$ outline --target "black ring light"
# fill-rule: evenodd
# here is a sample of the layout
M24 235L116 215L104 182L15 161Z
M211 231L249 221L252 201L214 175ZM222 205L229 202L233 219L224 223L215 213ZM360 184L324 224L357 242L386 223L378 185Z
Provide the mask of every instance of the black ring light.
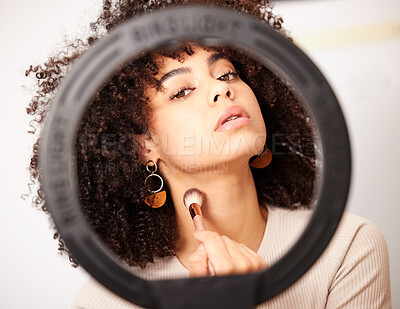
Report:
M147 308L231 308L250 309L276 295L288 287L306 272L325 249L334 233L345 207L350 183L350 147L347 129L339 104L329 85L319 70L301 50L269 26L254 18L226 8L198 6L175 6L133 19L118 27L84 54L64 82L53 103L41 141L40 162L46 201L55 223L67 246L77 260L92 276L118 295L134 303ZM76 176L73 170L74 140L81 117L92 96L117 66L125 63L140 52L161 47L175 47L179 42L191 40L201 45L228 44L253 52L263 64L267 65L284 77L289 77L298 92L303 98L317 128L321 152L318 157L321 163L316 194L316 208L308 225L297 242L283 258L263 272L249 274L172 280L146 281L136 276L120 263L116 256L99 240L86 221L78 197Z

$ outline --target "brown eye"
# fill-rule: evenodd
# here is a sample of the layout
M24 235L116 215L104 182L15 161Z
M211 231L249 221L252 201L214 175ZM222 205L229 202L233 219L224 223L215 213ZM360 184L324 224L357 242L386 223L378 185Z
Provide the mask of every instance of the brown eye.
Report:
M191 89L187 87L186 87L184 88L183 88L177 91L177 93L171 96L170 97L171 100L183 98L187 96L188 95L183 95L186 93L184 92Z
M236 78L237 78L238 74L238 72L236 71L228 71L226 72L221 76L217 79L224 81L227 81L232 80Z

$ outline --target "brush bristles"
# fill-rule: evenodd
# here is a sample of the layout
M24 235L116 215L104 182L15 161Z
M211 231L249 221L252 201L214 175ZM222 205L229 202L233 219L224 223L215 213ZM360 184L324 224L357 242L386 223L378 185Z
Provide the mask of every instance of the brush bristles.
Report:
M201 207L205 199L205 194L201 191L196 188L192 188L188 190L187 190L184 195L183 197L183 201L186 207L189 208L189 206L193 203L198 203Z

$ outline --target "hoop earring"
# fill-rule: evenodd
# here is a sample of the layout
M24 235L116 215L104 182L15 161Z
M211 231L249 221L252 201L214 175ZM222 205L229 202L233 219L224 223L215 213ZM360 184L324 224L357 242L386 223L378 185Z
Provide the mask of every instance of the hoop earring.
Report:
M250 165L251 167L261 169L259 168L264 168L270 164L272 160L272 154L269 148L267 148L267 144L265 144L263 149L252 159L250 159Z
M158 171L157 170L157 164L153 160L149 160L146 164L146 170L151 173L146 178L144 182L145 187L148 192L152 193L152 194L146 197L144 201L147 205L153 208L158 208L164 205L166 200L166 192L165 190L161 191L163 187L164 182L162 177L154 172ZM148 182L151 177L155 177L160 179L161 183L160 187L156 190L153 190L149 189L149 185ZM154 166L154 169L149 168ZM149 164L152 163L152 165Z

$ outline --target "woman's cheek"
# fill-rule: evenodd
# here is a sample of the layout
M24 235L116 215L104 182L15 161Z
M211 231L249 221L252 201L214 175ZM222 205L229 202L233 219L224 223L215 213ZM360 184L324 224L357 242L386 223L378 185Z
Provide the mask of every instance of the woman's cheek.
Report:
M161 142L161 146L163 153L169 156L177 156L188 155L188 150L190 151L191 146L193 138L190 129L182 124L182 120L176 119L171 119L168 125L163 126L159 128L160 132Z

